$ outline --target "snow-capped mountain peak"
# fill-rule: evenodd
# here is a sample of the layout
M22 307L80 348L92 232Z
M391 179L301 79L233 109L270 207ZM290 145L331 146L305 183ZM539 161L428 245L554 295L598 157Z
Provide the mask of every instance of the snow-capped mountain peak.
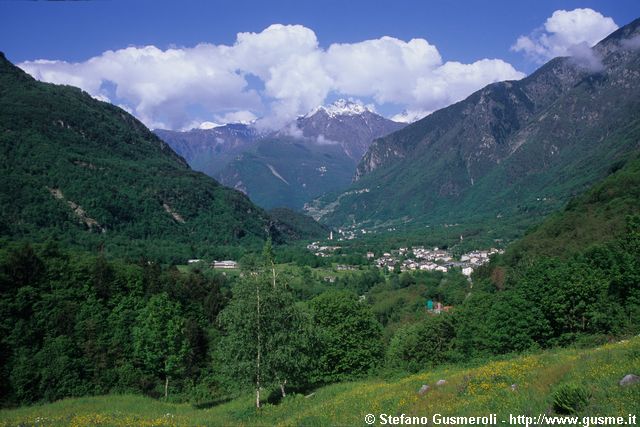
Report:
M331 117L334 117L342 115L359 115L367 112L373 112L372 109L360 102L342 99L338 99L333 103L327 106L319 106L306 115L306 117L310 117L319 112L319 111L323 111Z
M220 124L208 121L203 121L198 127L198 129L203 130L207 130L223 126L225 125L221 124Z

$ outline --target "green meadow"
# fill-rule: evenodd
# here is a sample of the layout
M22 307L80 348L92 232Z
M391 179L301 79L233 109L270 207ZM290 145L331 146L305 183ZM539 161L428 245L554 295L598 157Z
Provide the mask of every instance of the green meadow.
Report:
M0 411L0 426L67 426L227 426L231 425L260 426L285 426L366 425L364 419L367 414L375 414L377 426L383 413L389 416L426 416L430 423L435 413L445 416L485 416L492 413L508 424L510 416L565 416L554 407L554 395L564 384L573 384L587 391L587 400L573 415L580 417L613 416L627 417L640 414L640 384L621 387L618 382L628 373L640 373L640 337L589 349L561 349L510 357L496 358L478 365L464 367L447 365L405 377L390 376L353 382L340 383L321 388L308 396L292 394L275 404L266 404L256 411L252 394L225 403L205 402L198 405L169 403L135 395L113 395L65 399L54 403ZM422 395L417 392L425 384L431 388ZM447 381L442 386L435 385L441 379Z

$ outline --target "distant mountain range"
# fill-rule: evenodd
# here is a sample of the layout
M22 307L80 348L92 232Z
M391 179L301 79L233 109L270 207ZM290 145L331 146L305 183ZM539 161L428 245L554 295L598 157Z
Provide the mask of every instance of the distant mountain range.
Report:
M214 177L231 161L238 155L250 147L261 135L252 127L246 124L237 123L225 125L207 129L194 129L184 132L157 129L153 132L170 145L174 151L183 157L193 169L203 172L210 176Z
M202 171L219 180L224 184L244 192L256 203L264 208L287 207L300 210L307 201L331 191L339 191L350 185L358 162L373 140L402 128L406 124L394 122L377 114L361 104L344 100L339 100L328 106L321 106L280 130L261 134L251 126L243 124L231 124L210 129L196 129L185 132L156 130L157 134L188 161L193 168Z
M423 225L462 222L506 221L521 224L523 230L537 218L559 208L571 197L581 193L590 185L604 177L640 149L640 20L635 20L578 57L555 58L523 80L491 84L461 101L374 142L363 157L357 168L354 185L346 190L319 198L307 206L307 211L326 224L369 228L389 227L393 224Z
M202 173L193 171L180 156L136 119L118 107L99 101L77 88L39 82L12 64L0 52L0 177L0 238L33 242L50 239L93 250L100 247L117 255L135 258L143 257L173 262L196 256L225 256L231 247L261 245L268 236L281 242L325 232L291 213L277 212L277 219L255 205L242 193L225 187ZM300 224L305 229L297 229L295 224Z
M308 114L297 119L297 128L301 131L304 138L315 140L321 144L328 144L337 143L342 149L345 155L358 163L369 147L373 140L403 128L406 124L393 121L383 117L361 104L340 99L330 105L318 107ZM282 130L277 134L282 135Z

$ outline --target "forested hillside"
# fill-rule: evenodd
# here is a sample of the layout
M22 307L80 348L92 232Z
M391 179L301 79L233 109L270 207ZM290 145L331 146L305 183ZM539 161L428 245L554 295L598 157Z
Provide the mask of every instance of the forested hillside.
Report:
M559 212L553 214L539 226L533 228L521 239L512 244L505 257L512 264L517 260L545 256L554 256L566 258L582 252L592 246L610 242L623 237L628 232L627 223L627 216L640 214L640 159L636 156L620 162L610 171L610 175L583 194L574 198Z
M479 288L496 293L497 298L524 298L532 305L525 312L536 312L535 321L547 328L548 337L542 340L558 344L568 343L587 335L614 335L636 330L640 316L640 201L640 160L636 157L620 165L611 175L582 195L571 200L563 210L553 215L508 248L505 254L496 258L474 276Z
M197 268L188 273L147 262L131 264L64 250L52 242L34 247L14 244L0 252L0 311L2 315L0 353L3 370L2 402L6 405L112 392L139 392L155 396L167 394L184 401L219 401L253 392L257 402L279 400L295 392L309 392L322 385L362 378L388 371L406 373L424 371L446 363L471 363L498 355L531 351L569 345L587 346L638 333L640 326L640 218L637 214L636 186L622 187L615 196L593 199L610 185L637 179L637 161L631 161L538 230L551 229L574 211L597 212L630 204L611 216L611 236L590 238L557 257L515 248L475 273L471 284L459 273L386 273L365 266L339 275L327 266L314 272L308 267L282 264L268 242L261 256L242 259L243 274L227 275ZM440 300L451 309L436 315L423 307L426 299Z
M3 178L0 194L0 236L33 241L43 241L50 238L90 250L102 249L111 254L136 258L141 256L175 261L198 256L224 256L239 250L238 245L260 247L268 234L278 243L300 233L284 224L276 225L266 212L252 204L242 193L224 187L202 173L195 172L163 142L132 116L119 108L96 100L76 88L38 82L0 56L0 174Z

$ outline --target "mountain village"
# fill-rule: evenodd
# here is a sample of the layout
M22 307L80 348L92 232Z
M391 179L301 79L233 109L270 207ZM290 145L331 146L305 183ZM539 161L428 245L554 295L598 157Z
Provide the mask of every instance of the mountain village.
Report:
M397 269L402 272L409 271L437 271L445 273L454 268L460 268L463 275L470 277L475 269L489 262L492 255L504 253L504 250L493 248L481 250L476 250L463 254L457 259L450 251L436 247L432 248L421 246L403 247L380 254L376 257L375 252L366 252L366 258L372 261L376 267L389 271L393 271ZM336 246L323 245L319 242L313 242L306 247L317 256L325 258L342 247ZM342 266L342 270L347 269Z

